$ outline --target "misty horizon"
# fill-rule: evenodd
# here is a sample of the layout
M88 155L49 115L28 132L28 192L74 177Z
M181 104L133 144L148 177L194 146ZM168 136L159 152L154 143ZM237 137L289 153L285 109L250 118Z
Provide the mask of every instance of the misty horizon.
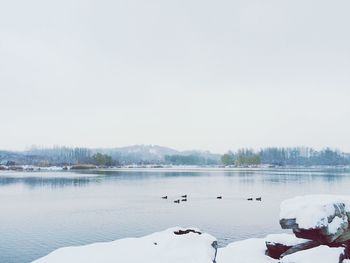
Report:
M272 146L252 148L253 147L229 148L225 151L221 152L213 151L209 149L199 149L195 148L181 149L165 145L149 144L132 144L130 145L119 146L109 147L90 147L80 146L60 145L44 146L38 145L34 145L28 146L22 149L0 149L0 151L19 152L23 152L37 150L41 150L67 148L71 149L78 148L92 150L100 150L98 149L105 150L121 149L134 148L164 148L176 151L180 153L185 152L208 152L212 154L224 154L230 152L234 152L238 150L245 150L243 149L251 150L255 152L259 152L260 150L267 149L311 149L317 151L322 151L328 149L342 153L346 153L346 154L350 153L342 149L338 148L334 148L327 146L319 148L301 145L289 146Z

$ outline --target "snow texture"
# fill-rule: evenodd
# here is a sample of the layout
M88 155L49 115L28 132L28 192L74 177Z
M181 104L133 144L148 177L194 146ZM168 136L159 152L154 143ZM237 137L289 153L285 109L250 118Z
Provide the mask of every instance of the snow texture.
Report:
M265 255L266 247L265 243L265 239L252 238L254 239L249 239L232 243L226 247L218 249L216 262L219 263L277 263L278 261Z
M344 248L331 248L327 246L323 245L315 248L298 252L284 257L280 262L281 263L314 263L312 262L321 263L338 263L342 254L344 254Z
M299 238L298 238L294 235L290 234L286 234L285 233L281 234L271 234L266 236L265 240L267 243L276 244L281 244L287 246L294 246L308 241L310 240Z
M141 238L130 238L118 240L112 242L98 243L82 246L61 248L52 252L48 255L33 262L34 263L76 263L80 262L89 263L116 263L116 262L131 263L211 263L215 260L216 250L212 244L217 241L214 237L208 234L189 233L181 235L175 235L174 232L180 229L186 230L178 227L166 230L162 232L158 232Z

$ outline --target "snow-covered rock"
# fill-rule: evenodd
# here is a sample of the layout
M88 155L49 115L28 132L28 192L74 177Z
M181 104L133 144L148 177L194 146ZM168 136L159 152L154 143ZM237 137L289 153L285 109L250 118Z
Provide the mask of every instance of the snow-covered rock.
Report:
M266 247L265 243L265 239L254 238L232 243L226 247L218 249L216 262L219 263L277 263L278 261L266 255L265 256Z
M265 240L267 251L267 255L268 255L273 258L278 259L280 258L282 254L286 253L287 251L289 252L292 247L301 246L299 245L306 244L304 245L309 246L311 245L309 241L309 240L298 238L294 235L283 233L285 234L271 234L266 237Z
M299 238L298 239L295 235L283 233L281 234L271 234L267 235L265 239L266 243L273 244L282 244L286 246L293 246L301 244L306 242L310 240Z
M129 263L214 263L216 252L216 239L209 234L201 233L196 228L194 232L178 227L166 230L162 232L158 232L141 238L129 238L118 240L112 242L98 243L82 246L61 248L52 252L48 255L33 262L34 263L117 263L115 262ZM186 232L178 232L181 230Z
M350 207L350 197L345 196L323 195L311 195L307 196L300 196L285 201L281 203L280 222L283 229L293 229L295 236L318 241L321 243L342 242L350 239L349 229Z
M340 263L342 262L342 258L344 254L344 248L338 247L340 248L331 248L327 246L323 245L315 248L302 251L283 257L280 263Z

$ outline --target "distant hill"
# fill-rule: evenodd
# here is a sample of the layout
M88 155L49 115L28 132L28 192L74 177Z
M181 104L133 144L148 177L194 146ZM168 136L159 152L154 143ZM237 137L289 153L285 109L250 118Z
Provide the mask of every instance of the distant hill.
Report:
M181 153L174 149L166 147L155 145L133 145L124 147L109 149L99 149L99 151L112 156L114 159L121 160L122 163L138 163L142 162L151 163L158 163L164 161L164 157L167 155L175 155Z
M206 164L206 160L208 159L212 160L211 163L219 163L221 155L217 154L213 154L207 151L180 151L167 147L155 145L134 145L132 146L123 147L111 149L100 149L105 153L111 155L113 158L121 160L126 163L170 163L167 157L170 156L182 156L186 157L191 156L195 156L203 160L197 164ZM196 164L195 162L190 164Z

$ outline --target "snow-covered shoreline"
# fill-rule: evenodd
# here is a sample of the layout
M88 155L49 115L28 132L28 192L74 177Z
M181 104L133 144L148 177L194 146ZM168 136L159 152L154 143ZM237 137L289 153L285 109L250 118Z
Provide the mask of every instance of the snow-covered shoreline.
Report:
M279 260L271 257L266 254L266 243L275 238L278 242L283 243L284 241L290 245L299 244L293 236L288 234L282 234L270 235L265 238L255 238L234 242L225 247L221 248L216 248L216 238L208 234L204 233L199 234L191 231L185 234L179 235L173 234L181 230L186 232L187 228L175 227L140 238L130 238L122 239L110 242L98 243L82 246L60 248L43 257L32 262L33 263L113 263L117 262L130 263L221 263L311 263L315 262L320 263L344 263L348 261L344 260L345 248L340 247L336 248L332 248L322 245L315 248L298 252L294 254L288 255ZM195 232L200 232L196 228Z
M342 196L316 195L292 198L281 203L281 227L293 229L294 234L271 234L263 238L255 238L234 242L222 248L217 248L216 238L195 228L187 228L175 227L140 238L129 238L103 243L98 243L82 246L61 248L52 252L46 256L36 260L32 263L113 263L118 262L131 263L231 263L348 263L350 235L348 234L350 197Z
M335 167L281 167L277 168L261 167L225 167L203 166L168 166L156 167L151 165L147 166L132 167L128 166L114 167L93 167L89 166L85 169L73 169L69 166L60 166L42 167L27 165L22 166L10 167L0 166L0 177L5 177L3 176L20 178L31 177L61 177L65 178L76 177L94 177L108 174L112 172L131 172L156 173L172 172L181 173L197 173L208 172L221 174L224 173L247 171L264 175L287 173L289 174L294 173L299 176L303 176L303 172L307 173L311 171L316 175L327 175L327 169L339 169L338 176L347 175L349 173L342 173L343 168Z

